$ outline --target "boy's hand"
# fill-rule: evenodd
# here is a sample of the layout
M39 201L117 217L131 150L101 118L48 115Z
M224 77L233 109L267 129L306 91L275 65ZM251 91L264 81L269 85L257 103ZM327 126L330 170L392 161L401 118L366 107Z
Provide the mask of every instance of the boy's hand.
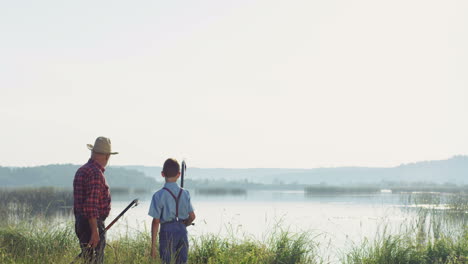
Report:
M192 224L196 217L194 212L189 212L189 217L185 220L184 221L185 226L189 226L192 225Z

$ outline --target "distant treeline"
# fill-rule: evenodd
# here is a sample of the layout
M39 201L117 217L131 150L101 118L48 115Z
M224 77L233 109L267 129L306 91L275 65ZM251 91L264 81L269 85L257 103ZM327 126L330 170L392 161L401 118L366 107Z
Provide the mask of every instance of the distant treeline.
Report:
M360 167L338 167L303 169L273 168L253 168L243 169L221 168L200 168L188 167L187 173L188 179L192 179L197 181L206 180L210 182L223 180L231 182L239 182L248 181L250 185L251 183L268 184L274 184L311 185L324 183L330 185L348 185L371 184L386 182L431 182L441 184L445 183L468 184L468 156L460 156L462 155L445 160L426 161L404 164L394 167L382 168ZM125 168L138 170L150 176L162 181L160 175L161 167L151 166L124 166Z
M195 190L195 191L197 194L208 195L212 195L216 196L223 195L243 195L247 194L247 191L245 189L237 188L200 188Z
M387 168L346 167L330 168L304 169L283 169L267 168L239 169L219 168L209 169L188 167L185 181L185 187L190 189L213 188L234 188L250 190L254 189L271 190L277 189L288 190L303 190L308 186L364 186L379 187L383 189L391 189L398 193L407 191L405 186L410 185L412 191L417 191L413 186L422 187L420 183L434 183L448 190L468 184L468 156L456 156L447 160L421 162L401 165L397 167ZM63 165L51 165L32 167L0 167L0 187L35 187L50 186L71 189L74 175L79 166L70 164ZM160 188L163 183L163 179L160 175L161 167L141 166L112 166L105 169L106 178L111 188L122 188L132 190L144 190L153 191ZM432 191L445 191L440 189Z
M379 187L363 186L351 186L347 187L343 186L329 186L317 185L315 186L309 186L304 189L306 194L351 194L372 193L377 193L381 192L381 188Z
M77 169L81 166L69 164L63 165L52 165L18 168L0 167L0 186L5 187L56 187L72 189L74 176ZM117 167L119 168L107 167L105 173L106 179L111 188L116 188L120 187L129 188L142 188L152 190L156 189L159 185L154 178L148 177L140 171Z
M406 183L403 182L399 183L385 183L378 185L333 186L325 185L313 185L305 187L304 190L306 194L352 194L375 193L379 193L384 189L389 190L393 193L403 193L422 192L426 193L430 192L447 193L453 193L468 194L468 185L442 184L430 183L426 182L412 183Z

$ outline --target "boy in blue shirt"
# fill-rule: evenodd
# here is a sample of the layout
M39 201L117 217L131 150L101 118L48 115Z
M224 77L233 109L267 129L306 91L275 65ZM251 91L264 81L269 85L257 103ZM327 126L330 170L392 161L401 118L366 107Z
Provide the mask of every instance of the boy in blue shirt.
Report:
M151 233L152 237L151 254L152 258L157 258L156 243L156 238L161 224L159 235L159 254L163 263L173 263L170 258L175 258L175 263L180 264L187 263L189 246L186 226L190 226L195 218L194 211L190 201L190 196L188 191L181 188L176 182L180 176L180 166L177 160L169 158L165 161L161 174L165 179L164 187L156 192L152 198L148 214L153 217Z

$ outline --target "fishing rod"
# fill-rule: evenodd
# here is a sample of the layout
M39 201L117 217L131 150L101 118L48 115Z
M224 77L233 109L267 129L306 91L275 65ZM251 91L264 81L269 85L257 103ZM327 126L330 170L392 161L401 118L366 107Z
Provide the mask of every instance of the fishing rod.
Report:
M187 168L185 160L183 160L181 164L181 188L185 187L184 186L184 180L185 172ZM191 223L192 226L196 224L195 223Z
M100 239L125 213L131 208L135 207L138 205L139 201L138 199L134 199L116 218L106 227L105 226L104 232L103 232L99 235ZM78 259L81 255L83 253L79 253L75 258L70 264L74 264Z
M138 199L134 199L117 217L106 227L103 233L104 234L106 233L108 229L109 229L117 222L119 218L125 214L129 209L137 206L139 202L139 200Z
M186 169L186 164L185 160L183 160L181 166L181 186L183 189L184 185L184 177Z

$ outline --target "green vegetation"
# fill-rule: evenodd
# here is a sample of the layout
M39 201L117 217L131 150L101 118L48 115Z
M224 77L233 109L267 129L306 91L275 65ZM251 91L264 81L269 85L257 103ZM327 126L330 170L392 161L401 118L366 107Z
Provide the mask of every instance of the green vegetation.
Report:
M344 252L340 248L342 264L391 264L395 263L410 264L468 264L468 230L467 221L468 195L431 193L414 193L406 198L408 202L408 213L413 213L412 222L400 228L398 234L389 233L384 230L378 233L376 240L367 241ZM42 188L38 189L0 190L0 263L70 263L80 251L76 239L72 222L65 223L55 222L48 217L55 208L60 208L64 205L71 204L70 192L51 188ZM262 241L246 237L240 239L236 237L222 237L215 235L205 235L191 240L189 256L190 262L194 264L219 263L246 263L284 264L329 263L323 260L329 256L319 256L319 246L310 233L291 233L278 228ZM150 236L149 232L128 234L111 240L106 248L106 263L161 263L156 260L151 260L149 254ZM17 215L27 216L22 222ZM437 209L442 205L449 209ZM16 221L7 221L13 217ZM30 221L33 215L35 221ZM33 201L38 205L32 206Z
M441 184L425 183L421 183L403 184L388 187L388 189L391 189L393 193L398 193L419 192L431 192L454 193L468 193L468 185L461 185Z
M315 253L315 243L305 234L295 235L284 231L280 231L271 235L267 242L263 242L246 239L239 241L239 239L229 239L223 238L213 235L206 236L193 241L192 249L189 255L190 263L269 263L273 264L288 263L321 263Z
M413 224L405 227L408 231L403 231L396 235L387 234L386 230L382 231L380 235L373 241L367 241L351 250L346 256L343 263L348 264L390 264L394 263L423 264L464 264L468 263L468 238L467 213L463 211L447 210L437 210L433 208L418 208L417 216L414 220Z
M24 219L40 215L47 216L52 216L56 214L70 209L73 204L73 193L69 190L58 189L49 187L45 187L43 188L32 188L10 189L0 189L0 218L7 221Z
M450 195L447 201L448 206L451 210L461 212L468 212L468 194L464 194L466 195Z
M318 263L314 258L314 243L308 239L307 234L295 235L285 232L279 232L271 236L267 243L250 240L241 240L222 238L212 235L205 236L191 241L191 249L189 255L190 263L199 264L216 263L265 263L269 264L296 263ZM0 227L0 263L70 263L79 252L78 243L71 225L56 228L43 224L31 226L23 225L4 227ZM161 263L150 259L149 248L151 239L148 232L138 234L132 237L126 236L107 242L105 263Z
M396 263L421 264L466 264L468 260L468 232L463 236L458 238L444 237L430 241L422 244L415 236L407 235L397 235L399 236L386 235L372 242L366 242L359 247L353 249L346 257L343 263L350 264L392 264Z
M311 239L307 233L296 234L280 231L274 233L265 241L257 241L246 238L241 240L233 238L223 238L213 235L206 235L196 239L192 239L189 255L190 263L198 264L221 263L255 263L276 264L325 263L316 253L317 244ZM468 233L466 229L461 236L442 236L438 238L421 239L417 232L410 232L400 235L386 235L385 232L373 242L368 241L346 253L341 262L347 264L392 264L396 263L409 264L465 264L468 259ZM71 223L64 226L53 227L45 223L37 222L33 224L23 224L12 226L0 227L0 263L70 263L79 252L78 244ZM149 251L150 239L149 232L137 234L133 236L125 236L109 241L106 250L106 263L161 263L150 260Z
M347 254L343 261L346 264L388 264L398 263L419 264L464 264L468 263L468 213L466 210L468 203L468 196L463 195L432 193L414 193L407 197L409 204L417 206L408 208L416 211L416 216L413 223L405 227L408 231L403 231L396 235L387 234L386 230L383 230L379 236L373 242L367 241L354 248ZM443 204L447 207L442 210L438 207ZM417 207L423 205L431 205L429 206Z
M428 209L433 209L439 207L446 209L445 213L464 213L468 212L468 194L442 193L423 193L425 192L418 193L414 193L409 193L401 194L400 198L404 204L409 205L413 205L417 207L425 206L427 210Z
M398 183L392 182L384 182L380 184L348 185L337 185L335 186L323 184L311 185L304 188L305 193L310 195L335 194L367 194L378 193L383 189L391 190L393 194L422 193L433 193L435 192L440 193L463 194L468 194L468 185L440 184L424 182L408 183L402 182Z
M74 253L71 252L78 252L78 247L74 231L69 227L59 227L53 228L46 225L46 221L37 221L31 224L22 224L11 226L7 226L0 228L0 263L62 263L71 262L72 258L66 258Z

